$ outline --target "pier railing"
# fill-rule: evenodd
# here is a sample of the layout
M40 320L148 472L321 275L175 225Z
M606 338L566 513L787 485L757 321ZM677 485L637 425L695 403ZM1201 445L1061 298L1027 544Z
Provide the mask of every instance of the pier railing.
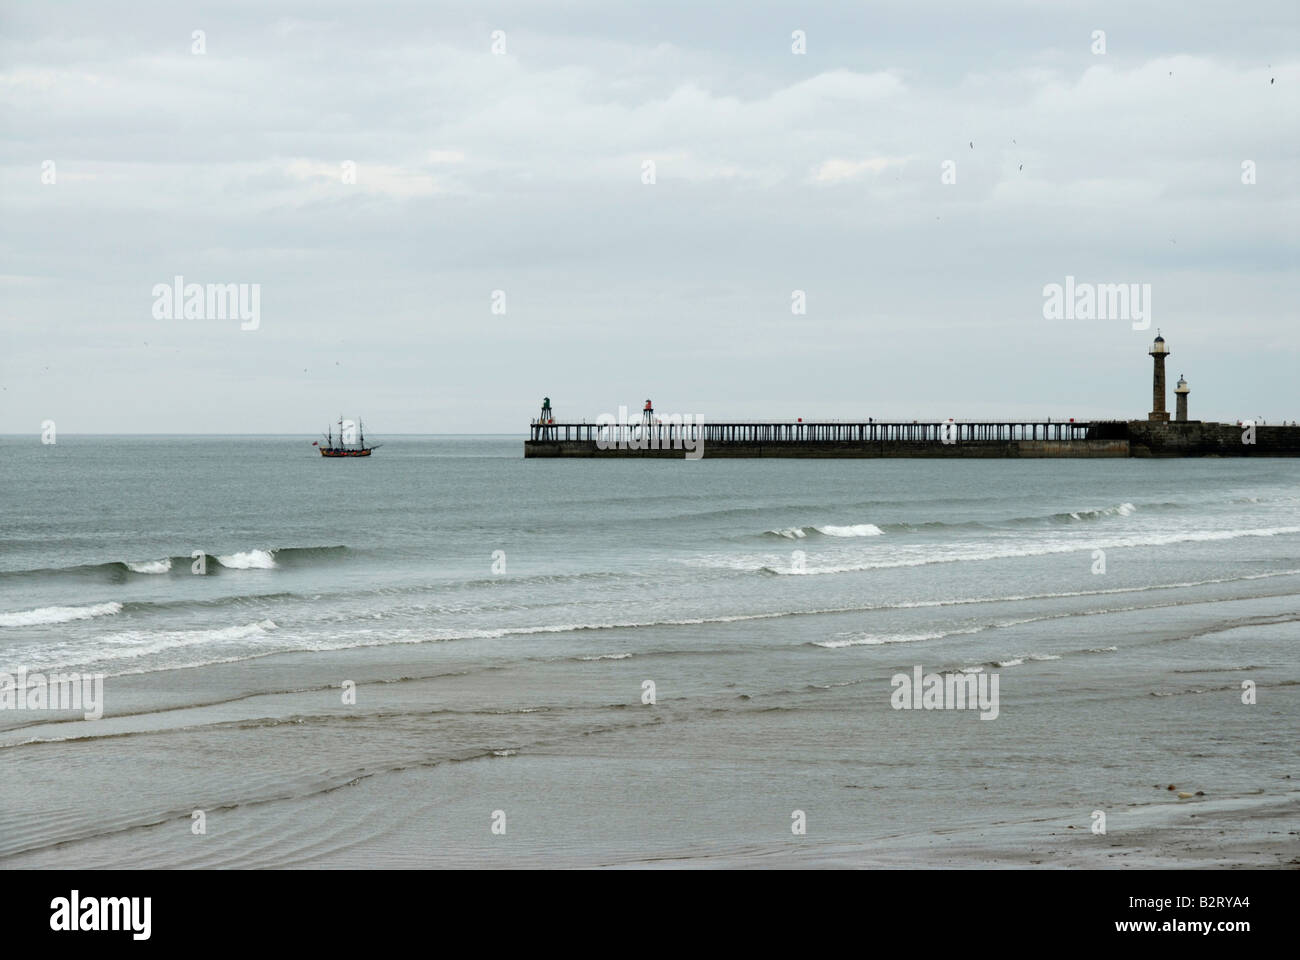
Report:
M792 421L685 423L667 420L649 423L543 423L535 420L530 426L531 442L586 442L613 447L634 443L666 448L679 445L710 444L849 444L894 443L990 444L1014 441L1087 441L1092 426L1090 422L1060 421L951 421L929 422L838 421L804 422Z

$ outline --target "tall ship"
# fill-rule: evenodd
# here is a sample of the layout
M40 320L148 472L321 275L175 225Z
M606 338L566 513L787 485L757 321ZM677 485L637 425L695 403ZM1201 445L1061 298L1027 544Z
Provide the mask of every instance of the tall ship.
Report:
M344 421L341 417L337 422L340 428L337 444L333 435L332 426L327 428L324 445L314 440L313 445L318 446L320 454L324 457L368 457L380 444L368 447L365 443L363 422L357 419L357 438L355 444L348 439L352 426L351 421Z

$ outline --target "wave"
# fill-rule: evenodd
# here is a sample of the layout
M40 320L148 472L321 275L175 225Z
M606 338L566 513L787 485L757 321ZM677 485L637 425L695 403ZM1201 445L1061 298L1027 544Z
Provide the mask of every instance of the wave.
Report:
M793 527L770 530L766 534L779 536L787 539L805 539L811 531L824 536L842 538L877 536L883 535L884 531L878 526L868 523L850 525L827 525L806 527Z
M127 581L134 575L191 575L193 555L178 555L155 560L135 561L125 560L60 567L42 567L0 572L0 579L40 579L64 577L118 583ZM223 569L270 569L280 566L298 566L341 558L349 552L349 548L342 545L327 546L258 548L224 554L204 554L208 575Z
M613 570L588 570L566 573L524 574L511 574L507 576L491 576L469 579L450 579L439 585L451 589L475 588L485 586L499 587L503 584L545 586L570 583L635 581L639 579L638 574ZM422 584L418 586L392 588L388 592L399 593L427 590L427 585Z
M837 537L861 537L882 535L883 531L876 525L868 523L845 526L836 526L832 525L813 527L817 532L826 536Z
M829 649L837 649L847 647L863 645L878 645L911 642L943 638L951 634L942 632L917 634L867 634L822 641L812 641L811 645Z
M252 623L239 624L221 628L181 631L129 631L96 638L94 649L77 651L78 659L74 662L89 664L131 659L166 652L176 648L225 643L261 637L279 628L273 620L266 619ZM59 667L70 665L62 662Z
M1128 501L1105 507L1020 516L980 521L965 521L951 522L935 521L919 524L899 524L904 527L995 528L1009 526L1043 526L1047 524L1072 524L1082 521L1096 521L1113 517L1128 517L1139 511L1139 507ZM1172 502L1143 504L1142 510L1165 510L1182 509L1185 505Z
M1022 665L1029 662L1044 662L1060 660L1065 656L1072 656L1076 654L1093 654L1109 652L1114 652L1117 648L1112 646L1103 648L1091 648L1067 651L1063 654L1052 654L1030 653L998 660L993 660L978 665L962 667L955 671L966 674L976 674L984 672L988 668L1002 669Z
M789 540L801 540L808 535L810 531L826 537L879 537L885 532L873 523L855 523L845 527L837 527L832 524L822 527L786 527L782 529L771 529L767 532Z
M1105 508L1072 512L1065 515L1073 520L1096 519L1109 516L1129 516L1138 509L1131 502L1125 502L1118 505Z
M0 614L0 627L29 626L64 623L98 617L115 615L122 610L123 605L116 601L82 606L51 606L22 611Z
M170 571L172 567L172 558L164 558L159 560L134 562L128 561L124 562L124 566L130 571L135 573L155 575L164 574Z
M810 641L811 645L831 649L864 645L878 645L943 639L954 636L963 636L1045 621L1068 618L1085 614L1070 612L1024 618L1004 620L974 626L943 631L907 634L856 634L825 641ZM1108 610L1090 611L1087 614L1119 612Z
M903 634L850 634L823 641L809 641L808 645L832 649L865 645L879 645L940 639L969 635L1038 623L1089 616L1097 616L1155 609L1180 605L1176 602L1172 604L1137 605L1055 613L990 622L970 627L934 632ZM1267 625L1298 621L1300 617L1287 614L1240 619L1199 630L1195 635L1205 635L1233 630L1245 626ZM1047 661L1061 659L1057 654L1025 654L1014 663L991 661L991 666L1011 666L1026 661ZM1071 653L1100 654L1117 652L1118 646L1084 648ZM964 672L977 672L984 667L969 667ZM1220 601L1212 599L1198 602L1216 603ZM1215 668L1220 669L1255 669L1251 668ZM964 600L959 602L964 603L981 601ZM1199 670L1178 672L1210 672ZM932 605L932 601L920 605Z
M881 525L867 523L844 526L831 525L775 528L765 531L765 535L793 539L803 539L813 532L826 536L845 537L879 536L887 532L914 532L920 530L955 529L994 529L1011 525L1041 525L1045 522L1068 523L1099 520L1110 517L1128 517L1140 509L1129 501L1108 507L998 519L950 521L936 520L886 523ZM1166 502L1151 505L1147 508L1178 508L1180 504Z
M1064 542L1057 541L1030 545L980 550L981 544L972 544L963 549L945 545L938 548L942 551L887 559L873 559L846 563L815 566L776 565L757 563L752 558L742 558L739 564L734 561L725 565L737 569L746 569L774 575L825 575L968 561L982 561L1090 551L1099 548L1108 549L1132 547L1161 546L1191 542L1213 542L1249 537L1267 537L1300 533L1300 527L1255 528L1219 531L1192 531L1180 533L1154 534L1096 540Z
M1062 659L1061 655L1049 654L1035 654L1031 653L1005 659L989 661L985 666L997 668L1007 668L1022 665L1028 662L1053 661ZM979 672L977 669L971 672Z
M801 527L788 527L790 528L775 529L767 531L768 534L779 536L789 539L802 539L806 537L807 533L805 529Z
M1028 662L1053 661L1062 659L1061 655L1047 654L1025 654L1020 656L999 660L989 661L986 666L997 668L1007 668L1022 665ZM980 672L976 670L972 672Z
M271 569L277 566L275 558L275 550L259 550L255 549L228 555L218 555L216 559L220 565L229 569Z
M1254 574L1141 586L1027 594L955 597L947 599L901 601L699 617L518 626L489 629L466 628L431 631L425 626L396 630L350 630L342 634L299 637L290 632L282 642L229 655L229 651L211 651L198 660L182 663L152 664L118 673L145 673L276 656L390 645L471 640L491 640L518 636L626 629L723 624L786 618L922 608L931 608L1122 594L1137 594L1212 584L1244 582L1299 575L1300 568ZM925 634L871 635L841 636L815 645L829 648L903 642L1001 629L1046 620L1155 608L1141 605L1097 610L1075 611L1024 618L1006 619L932 636ZM76 657L39 665L44 669L94 662L94 651L82 650L65 651ZM172 634L171 646L189 646L204 639L196 634ZM273 620L259 621L262 632L277 628ZM1114 652L1115 647L1101 647L1085 651L1093 654ZM1179 605L1184 602L1220 602L1214 599L1202 601L1175 601L1157 606ZM641 654L681 653L681 651L642 651ZM153 604L125 603L127 610ZM604 659L626 659L622 654L607 654ZM137 643L148 634L124 638ZM726 650L710 650L713 656Z

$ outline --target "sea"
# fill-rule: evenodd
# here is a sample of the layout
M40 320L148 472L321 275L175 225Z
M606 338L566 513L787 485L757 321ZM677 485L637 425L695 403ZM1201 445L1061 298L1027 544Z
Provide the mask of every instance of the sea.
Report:
M391 437L368 459L325 459L302 437L80 437L60 434L55 445L27 437L0 437L0 672L12 677L0 720L0 867L557 867L806 865L833 854L839 864L934 865L965 839L996 834L1029 851L1054 842L1115 854L1129 825L1217 804L1295 806L1300 714L1300 461L1262 458L1143 460L775 460L523 459L523 437ZM100 713L22 700L17 684L71 673L101 683ZM962 677L983 678L996 706L953 702ZM930 703L904 684L931 675L959 680Z

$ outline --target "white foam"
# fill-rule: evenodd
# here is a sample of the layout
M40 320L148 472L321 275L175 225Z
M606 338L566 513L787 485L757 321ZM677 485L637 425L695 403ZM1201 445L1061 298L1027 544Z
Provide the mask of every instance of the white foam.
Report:
M224 567L231 569L270 569L277 566L273 555L274 551L264 550L250 550L227 555L218 555L216 559Z
M830 649L834 649L862 645L879 645L895 643L903 643L942 638L949 634L941 633L907 634L865 634L823 641L813 641L813 645Z
M115 615L121 611L123 605L118 602L108 602L81 607L59 606L44 607L31 610L0 614L0 627L27 626L62 623L104 616Z
M273 620L265 619L258 622L214 629L183 631L131 631L107 635L96 639L94 649L79 651L82 662L127 659L154 654L181 647L198 646L255 638L278 628Z
M993 661L994 667L1004 668L1021 665L1027 662L1060 660L1062 658L1058 655L1044 654L1025 654L1025 655L1000 661Z
M164 574L171 570L172 564L171 558L164 558L160 560L140 561L136 562L126 561L125 566L133 572L144 574Z
M1300 533L1300 526L1141 534L1125 537L1064 541L1056 540L1033 544L990 549L983 543L946 547L938 549L925 548L913 555L903 555L893 559L874 559L847 563L797 567L770 563L771 558L724 558L720 565L716 560L704 561L704 565L729 567L735 569L760 569L769 573L784 575L820 575L928 565L933 564L1018 558L1088 551L1098 548L1113 549L1129 547L1163 546L1191 542L1215 542L1247 537L1267 537Z
M856 537L879 536L884 533L878 526L868 523L845 526L830 525L813 527L816 531L826 536L839 537Z
M615 654L609 654L586 656L582 656L577 659L584 661L615 660L628 659L633 655L630 653L619 653Z
M1107 516L1128 516L1137 511L1137 507L1128 501L1114 506L1100 509L1072 512L1068 515L1075 520L1081 520L1085 518L1097 518Z
M864 523L851 525L824 525L808 527L791 527L768 530L766 533L783 537L787 539L802 539L806 538L810 530L825 536L843 538L851 538L883 535L882 529L873 524Z
M796 527L777 529L769 530L768 533L781 536L788 539L801 539L806 537L806 533L802 528Z

